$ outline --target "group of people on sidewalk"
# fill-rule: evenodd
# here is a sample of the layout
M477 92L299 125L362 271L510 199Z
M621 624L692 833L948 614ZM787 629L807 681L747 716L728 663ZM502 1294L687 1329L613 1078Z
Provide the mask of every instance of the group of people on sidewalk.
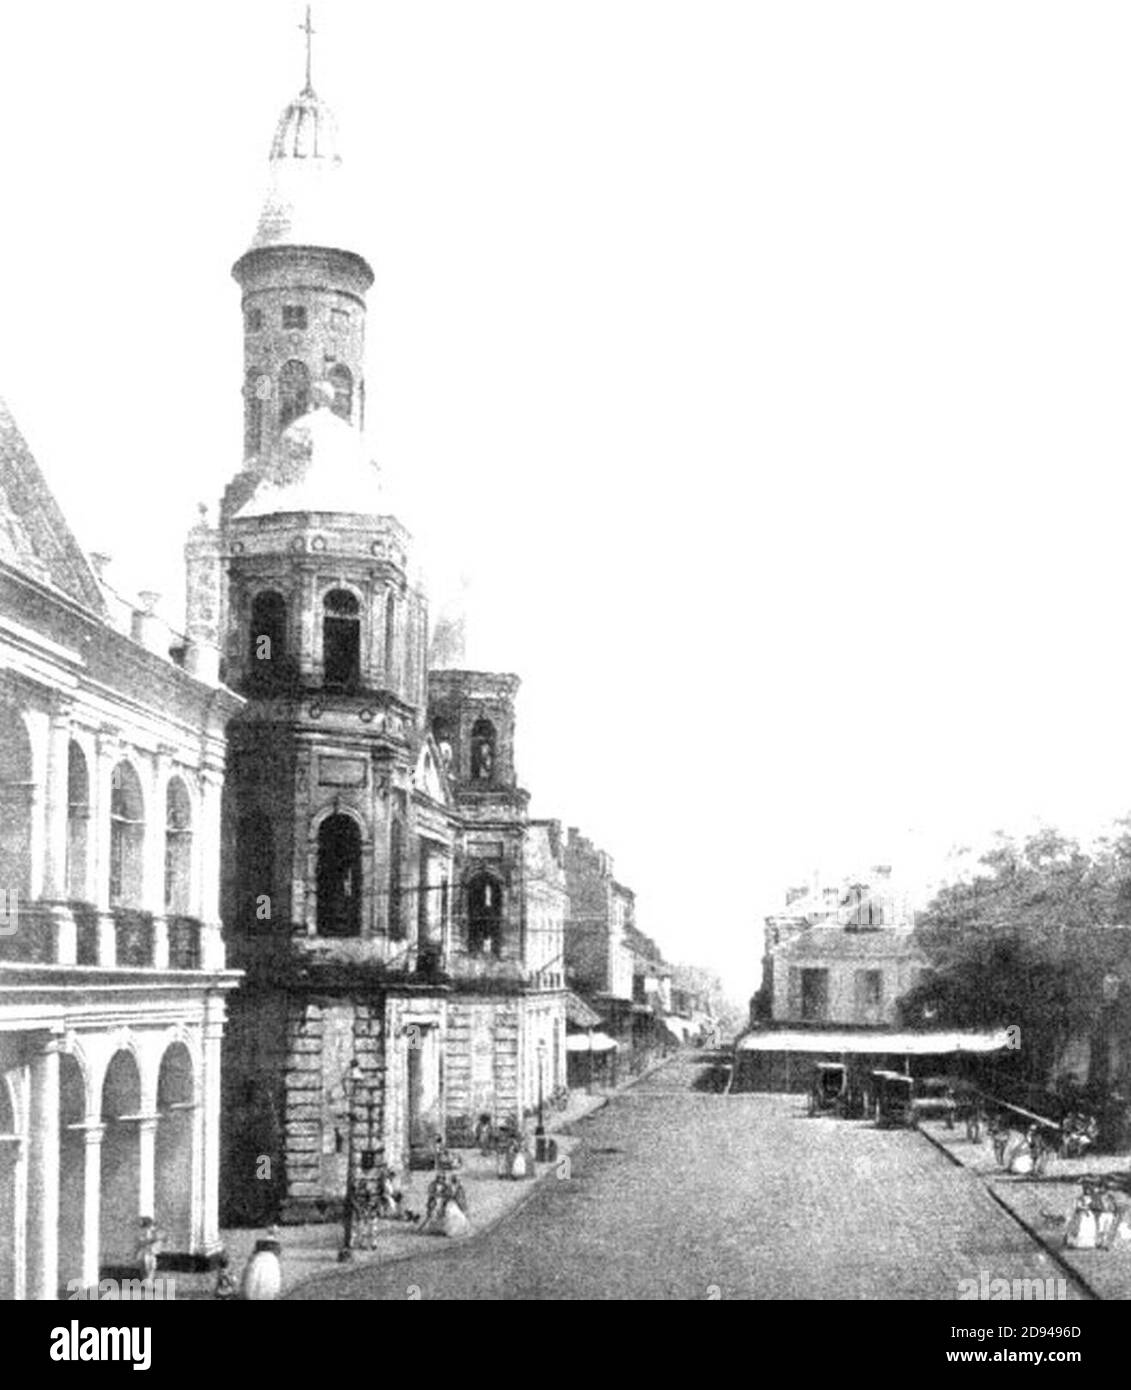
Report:
M967 1138L980 1144L983 1130L989 1135L998 1167L1013 1175L1039 1179L1046 1178L1054 1157L1080 1158L1096 1140L1096 1122L1073 1111L1059 1126L1031 1122L1023 1129L1011 1124L1008 1111L988 1114L981 1104L967 1113ZM1067 1219L1046 1213L1050 1220L1065 1223L1065 1247L1076 1250L1131 1247L1131 1206L1123 1183L1117 1175L1086 1174L1080 1178L1080 1189Z
M1066 1225L1065 1244L1070 1249L1109 1249L1131 1243L1131 1223L1125 1195L1121 1187L1113 1177L1084 1176L1080 1191Z
M468 1196L460 1174L462 1159L437 1138L423 1217L407 1208L404 1192L396 1172L380 1161L374 1174L359 1181L353 1196L352 1226L357 1249L376 1249L379 1220L399 1220L410 1224L420 1234L457 1238L471 1233ZM281 1245L278 1229L272 1226L256 1244L238 1283L227 1254L222 1254L212 1295L218 1300L264 1301L278 1298L282 1286ZM528 1137L519 1125L495 1127L485 1115L474 1135L481 1154L497 1156L497 1177L511 1179L534 1177L536 1168ZM160 1240L152 1221L143 1221L137 1259L144 1270L155 1270Z

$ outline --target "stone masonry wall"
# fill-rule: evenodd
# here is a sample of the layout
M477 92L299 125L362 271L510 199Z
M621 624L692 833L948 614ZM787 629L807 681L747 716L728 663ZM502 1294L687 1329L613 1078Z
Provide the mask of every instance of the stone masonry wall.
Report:
M450 999L444 1066L448 1141L453 1144L468 1143L478 1115L485 1113L497 1122L507 1115L519 1116L521 1112L519 1060L521 996L498 1000L482 999L472 996Z
M287 1180L283 1219L293 1221L324 1215L334 1220L340 1213L346 1185L351 1116L356 1174L363 1150L380 1148L384 1119L384 1034L382 1005L338 997L313 998L295 997L290 1000L288 1023L288 1053L285 1077L285 1144ZM361 1069L357 1084L350 1082L350 1066L355 1056Z

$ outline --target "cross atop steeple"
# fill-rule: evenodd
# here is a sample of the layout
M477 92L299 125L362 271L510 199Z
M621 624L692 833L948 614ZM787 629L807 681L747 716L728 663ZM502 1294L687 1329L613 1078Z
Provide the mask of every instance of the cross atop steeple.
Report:
M305 23L297 27L306 34L306 80L303 95L313 95L311 72L312 56L312 38L317 31L313 28L311 16L311 7L308 3L306 10Z

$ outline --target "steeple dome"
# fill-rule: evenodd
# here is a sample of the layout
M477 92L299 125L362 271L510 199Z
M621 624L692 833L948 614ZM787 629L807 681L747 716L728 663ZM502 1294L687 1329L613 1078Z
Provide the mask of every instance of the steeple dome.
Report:
M251 249L282 246L309 246L351 251L356 241L355 217L349 204L348 189L340 155L337 123L331 110L312 90L304 90L289 103L280 117L272 143L269 164L269 186Z
M280 116L270 150L268 191L251 249L284 246L308 246L347 251L354 249L354 218L347 204L347 190L342 173L337 122L330 108L314 91L311 76L311 40L313 33L308 6L306 25L306 82L300 93L289 103Z
M311 89L304 89L284 110L278 123L270 154L271 161L291 159L309 159L324 160L335 165L341 163L337 122L329 106Z
M269 458L285 429L310 410L312 385L326 379L334 388L333 412L347 424L365 428L365 298L375 275L358 248L358 202L340 156L337 124L330 109L315 92L311 78L310 38L313 32L308 9L306 25L306 81L301 91L284 109L276 127L269 158L269 186L253 242L232 268L241 289L244 320L244 457L249 464ZM249 475L225 495L224 517L247 500Z

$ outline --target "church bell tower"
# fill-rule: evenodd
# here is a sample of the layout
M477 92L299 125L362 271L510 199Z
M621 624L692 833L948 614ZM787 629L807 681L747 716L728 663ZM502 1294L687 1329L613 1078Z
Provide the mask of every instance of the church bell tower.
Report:
M341 1136L352 1123L358 1151L403 1165L413 1150L428 1150L440 1126L439 1042L445 1012L434 978L447 927L454 838L427 734L427 613L424 593L410 580L409 534L396 518L363 438L365 301L374 273L358 250L334 118L311 84L309 12L306 83L280 117L270 151L268 191L252 243L232 269L242 294L244 353L244 463L224 493L217 531L219 623L226 679L247 701L229 727L223 900L229 959L247 973L231 1015L224 1065L226 1214L229 1219L297 1218L329 1210L346 1196L348 1158ZM255 1154L271 1159L270 1185L255 1177ZM419 787L427 779L434 792L422 811ZM203 557L207 540L203 526L193 539Z

